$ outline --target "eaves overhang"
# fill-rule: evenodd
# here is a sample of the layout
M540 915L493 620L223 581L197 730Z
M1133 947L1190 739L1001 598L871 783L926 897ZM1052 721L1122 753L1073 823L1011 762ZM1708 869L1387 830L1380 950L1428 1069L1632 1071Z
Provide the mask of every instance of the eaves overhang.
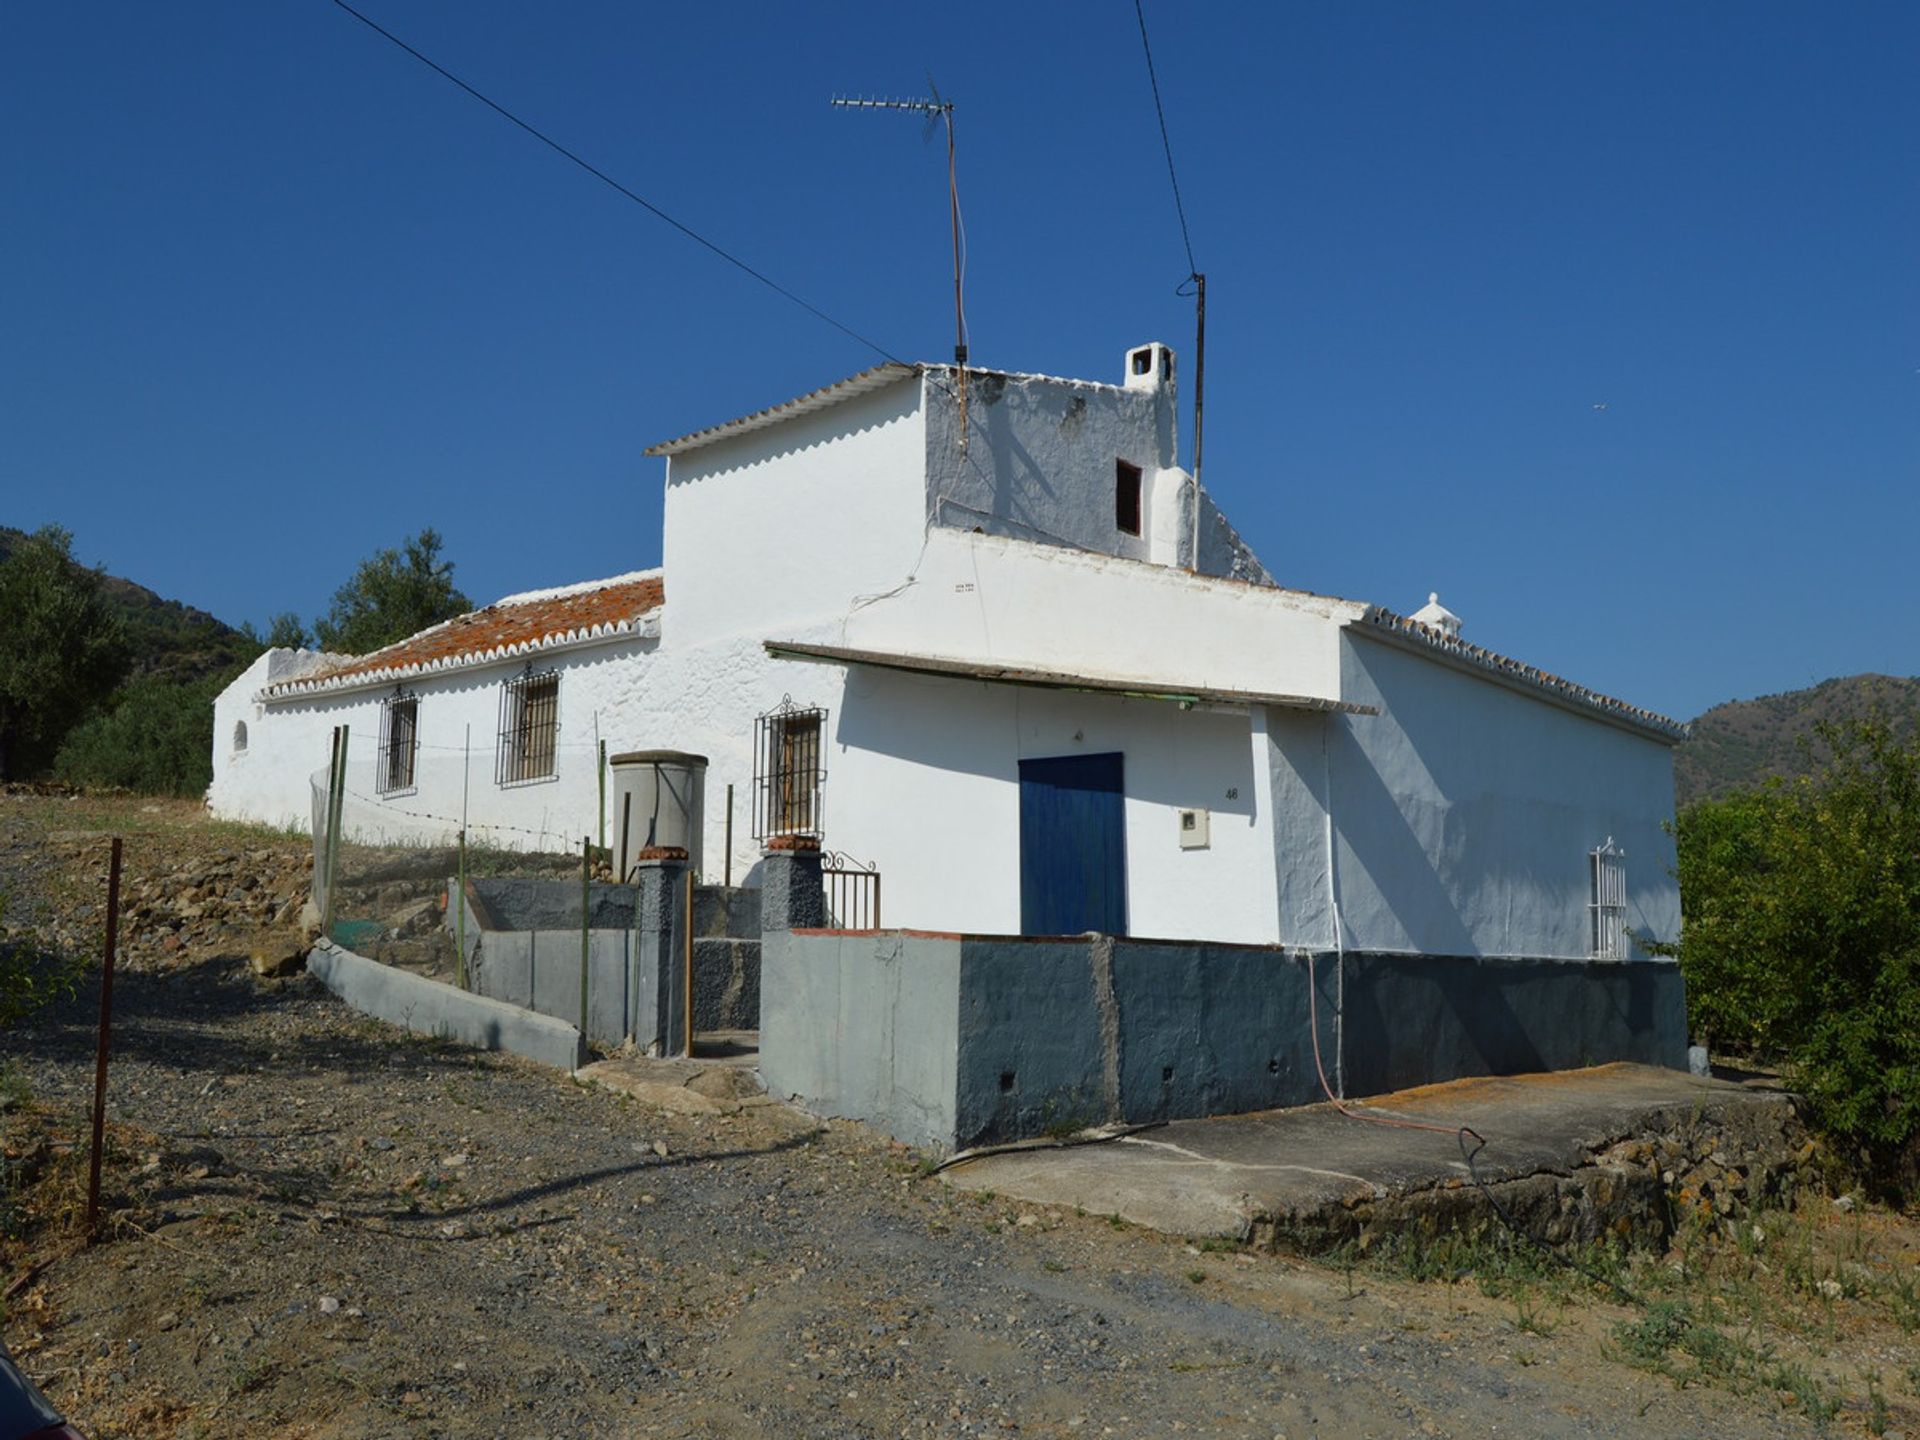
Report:
M1320 712L1372 715L1379 713L1376 707L1325 698L1234 689L1153 678L1113 676L1059 671L987 660L891 651L877 651L799 641L766 640L763 647L773 658L846 666L863 666L927 676L1054 690L1082 692L1176 703L1187 709L1199 705L1241 707L1265 706Z
M642 452L648 456L677 456L723 440L767 428L801 416L808 415L885 388L905 378L922 373L921 365L890 361L763 410L652 445Z

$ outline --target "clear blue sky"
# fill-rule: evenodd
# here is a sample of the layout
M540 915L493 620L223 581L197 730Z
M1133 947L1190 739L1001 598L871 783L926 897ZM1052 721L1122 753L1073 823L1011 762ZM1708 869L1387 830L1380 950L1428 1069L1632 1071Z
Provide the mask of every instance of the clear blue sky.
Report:
M1670 714L1857 671L1920 672L1915 552L1920 546L1920 8L1910 4L1150 4L1147 13L1198 262L1210 277L1206 481L1282 582L1413 610L1436 588L1479 642ZM361 556L432 524L474 599L657 563L662 465L644 445L808 390L876 359L573 168L323 0L65 4L0 7L0 523L68 525L82 557L235 621L318 611ZM913 119L831 111L833 92L918 93L929 69L958 109L974 361L987 366L1116 380L1124 348L1150 337L1192 351L1186 267L1129 0L1010 6L634 4L357 0L371 15L665 208L902 357L943 360L952 348L944 154Z

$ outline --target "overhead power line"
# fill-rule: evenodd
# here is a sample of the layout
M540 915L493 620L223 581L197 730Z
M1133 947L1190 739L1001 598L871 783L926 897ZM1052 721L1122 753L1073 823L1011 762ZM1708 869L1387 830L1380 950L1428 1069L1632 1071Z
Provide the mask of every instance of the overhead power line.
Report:
M1180 192L1145 19L1142 0L1135 0L1135 7L1163 144L1177 214L1189 267L1190 278L1198 275Z
M721 259L856 342L897 363L902 363L891 351L833 317L621 183L571 149L494 100L343 0L332 0L338 8L622 196L636 204Z

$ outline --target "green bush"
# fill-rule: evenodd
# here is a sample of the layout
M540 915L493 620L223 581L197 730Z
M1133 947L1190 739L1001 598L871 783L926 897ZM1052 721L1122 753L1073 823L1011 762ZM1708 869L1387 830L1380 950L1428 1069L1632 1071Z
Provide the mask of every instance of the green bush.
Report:
M51 1001L73 993L85 962L77 957L46 954L31 942L0 940L0 1034L8 1033L21 1021ZM0 922L4 922L9 904L7 893L0 890Z
M1900 743L1883 720L1871 719L1821 729L1832 758L1804 779L1689 806L1676 821L1679 876L1685 917L1678 953L1695 1033L1719 1050L1781 1060L1820 1129L1849 1148L1871 1180L1908 1187L1920 1176L1920 746Z
M212 703L230 677L221 676L188 683L146 676L123 687L110 708L75 727L61 745L54 771L61 778L77 784L121 787L143 793L182 796L202 795L212 780Z

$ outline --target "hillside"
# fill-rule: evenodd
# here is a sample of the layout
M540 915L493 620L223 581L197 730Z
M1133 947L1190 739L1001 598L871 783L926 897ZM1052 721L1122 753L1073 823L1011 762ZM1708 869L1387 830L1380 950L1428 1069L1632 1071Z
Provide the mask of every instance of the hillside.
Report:
M103 593L124 624L133 658L132 675L190 681L230 672L257 654L260 647L241 632L202 610L168 599L128 579L102 573ZM26 533L0 525L0 560L4 560Z
M1920 679L1868 674L1827 680L1811 688L1717 705L1693 721L1693 735L1675 750L1677 803L1681 806L1760 782L1770 776L1805 773L1808 746L1815 760L1825 757L1815 738L1815 727L1823 721L1839 722L1863 718L1878 708L1908 734L1920 733Z

